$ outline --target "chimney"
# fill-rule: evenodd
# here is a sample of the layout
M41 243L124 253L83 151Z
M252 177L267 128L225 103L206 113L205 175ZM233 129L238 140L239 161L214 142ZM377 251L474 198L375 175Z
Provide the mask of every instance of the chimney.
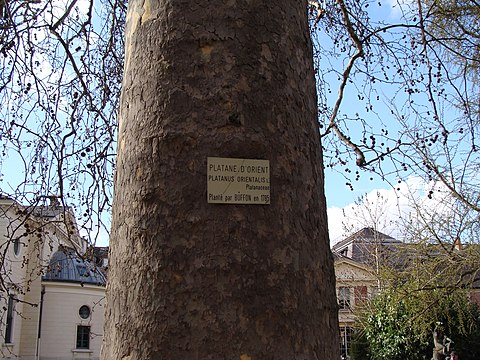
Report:
M47 197L49 200L49 206L54 207L52 208L57 208L61 207L61 205L59 201L59 196L55 196L51 195L53 196L47 196Z

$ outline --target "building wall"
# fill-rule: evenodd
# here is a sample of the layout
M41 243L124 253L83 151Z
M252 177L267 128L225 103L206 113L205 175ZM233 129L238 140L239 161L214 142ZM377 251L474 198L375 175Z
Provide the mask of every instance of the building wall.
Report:
M35 359L36 349L37 345L36 341L38 332L40 307L31 305L29 304L40 304L41 290L41 282L39 277L30 286L30 291L25 294L24 299L27 303L23 304L22 312L17 315L17 319L21 319L22 325L21 333L19 337L19 348L18 353L23 360L31 360Z
M350 259L340 258L335 261L336 288L337 292L337 298L339 302L339 310L340 346L342 356L347 356L350 346L351 336L356 318L354 311L355 307L360 305L367 298L375 293L377 288L377 280L372 270L364 265ZM342 302L342 288L349 288L349 296L348 300L349 306L345 307L340 306Z
M27 220L21 206L9 199L0 199L0 274L2 281L0 289L0 360L7 359L31 360L36 359L98 359L103 331L103 305L104 287L90 287L86 285L82 288L79 284L63 285L61 290L50 284L46 285L48 301L44 303L48 315L43 314L43 320L48 326L42 333L47 346L42 348L38 338L41 292L42 294L42 276L53 253L62 245L75 248L80 252L85 249L83 240L79 237L73 215L68 211L57 211L58 216L52 216L51 210L46 218L32 214ZM91 340L92 351L85 353L74 353L76 334L76 325L93 320L92 333L99 334ZM8 293L14 294L19 301L15 302L12 343L5 344L6 312ZM94 311L90 320L81 320L78 314L78 308L85 304L90 306ZM14 239L19 239L19 254L14 253ZM68 350L58 355L61 347ZM42 357L37 357L37 351L42 351ZM56 330L59 324L61 331ZM54 309L66 312L60 313ZM66 293L72 291L71 295ZM68 337L68 341L63 340Z
M0 259L1 263L0 272L3 282L0 291L0 359L6 359L13 358L19 354L21 334L24 323L22 316L26 307L23 302L14 302L13 331L11 343L5 344L6 316L6 311L8 299L8 294L5 290L5 287L20 300L24 300L24 296L21 293L26 289L27 283L27 268L25 260L28 256L29 251L27 246L34 240L29 236L22 236L27 232L25 227L16 212L17 209L13 201L0 199L0 251L1 255ZM19 238L19 246L17 255L14 251L13 239Z
M68 283L52 282L44 282L45 295L44 293L42 320L41 328L40 349L41 360L91 359L99 359L100 350L102 341L103 333L104 299L105 288L100 286L86 285ZM77 325L84 325L91 326L91 330L90 347L89 351L76 351L76 337ZM79 310L82 305L87 305L91 310L90 318L85 320L80 317Z
M359 305L363 301L365 297L368 297L375 293L377 288L377 280L373 272L367 268L349 260L343 261L335 261L335 267L336 281L337 297L340 302L341 288L348 288L350 293L349 302L350 306L339 310L339 321L341 326L352 325L355 321L355 317L353 311L354 307Z

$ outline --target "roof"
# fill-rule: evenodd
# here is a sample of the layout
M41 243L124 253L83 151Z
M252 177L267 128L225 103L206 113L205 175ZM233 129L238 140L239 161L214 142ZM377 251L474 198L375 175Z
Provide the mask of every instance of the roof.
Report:
M59 204L55 204L53 205L42 205L34 206L32 209L32 214L39 217L48 218L55 218L59 216L65 215L70 212L71 213L73 213L72 209L68 206L64 207Z
M13 203L20 207L20 214L25 215L31 215L42 218L55 218L66 214L73 215L73 209L69 206L64 206L59 202L58 196L54 196L40 197L49 199L49 204L40 204L39 198L32 203L27 205L23 205L16 200L2 193L0 188L0 201L9 203L9 205Z
M353 242L361 242L363 243L375 241L390 242L400 243L400 241L393 238L385 234L368 227L366 227L349 236L343 240L335 244L332 248L335 251Z
M334 245L332 248L333 253L347 257L355 261L368 264L375 260L372 259L384 252L387 248L391 250L396 246L402 244L402 242L392 237L368 227L367 227L360 230Z
M340 264L344 263L354 267L360 268L367 271L372 271L372 267L367 264L360 262L354 260L348 257L342 255L336 254L334 254L334 262L336 267Z
M105 286L106 282L106 278L100 269L93 263L81 257L75 250L68 248L61 248L53 254L48 267L48 271L42 279L44 281L48 281L67 282L85 284L90 284L102 286Z

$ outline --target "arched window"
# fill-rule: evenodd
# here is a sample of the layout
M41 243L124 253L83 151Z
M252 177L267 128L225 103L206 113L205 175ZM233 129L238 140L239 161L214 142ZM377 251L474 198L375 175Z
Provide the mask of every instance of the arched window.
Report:
M13 240L13 251L15 256L18 256L20 252L20 240L21 239L17 238Z

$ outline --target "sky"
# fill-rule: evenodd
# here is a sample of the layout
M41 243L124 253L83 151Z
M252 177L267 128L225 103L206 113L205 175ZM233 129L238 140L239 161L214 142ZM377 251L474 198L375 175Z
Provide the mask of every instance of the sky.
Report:
M411 178L403 185L400 191L392 188L389 184L383 181L373 174L373 182L368 175L364 174L359 181L354 183L353 190L345 184L346 181L337 169L326 168L325 173L325 192L327 200L328 213L329 217L329 232L332 245L355 230L358 230L366 224L356 221L355 211L359 211L355 201L361 196L365 196L369 202L376 202L380 196L387 205L388 210L384 211L385 232L395 236L395 230L394 221L398 218L399 213L408 213L408 194L406 190L407 186L414 186L416 190L420 190L420 196L425 195L424 188L428 185L422 183L419 179ZM401 16L400 6L397 4L397 0L389 0L385 1L380 1L383 7L378 7L377 11L382 12L383 16L397 18ZM96 235L97 240L96 246L104 246L108 244L108 232L101 228ZM347 96L345 101L350 101L346 104L349 104L357 101ZM404 3L410 0L400 0ZM346 232L344 227L348 227ZM333 86L334 94L336 92Z
M342 182L338 183L338 175L327 172L325 182L325 191L327 202L327 209L330 243L333 245L354 232L364 227L369 227L373 226L373 222L369 221L368 216L359 214L366 211L365 205L358 205L358 203L364 204L366 201L370 203L369 207L378 207L381 213L377 215L378 219L377 224L379 230L393 237L399 238L402 236L396 230L395 223L401 213L407 213L409 199L407 188L408 184L413 184L416 180L421 189L420 180L413 178L406 182L401 191L396 190L387 184L383 184L380 182L375 182L361 186L355 187L353 191ZM358 201L361 197L367 199L364 201Z
M328 210L330 242L333 244L366 225L347 218L353 212L352 208L358 208L355 202L360 196L367 196L371 201L375 202L380 194L388 204L389 209L388 216L391 220L398 219L398 206L404 207L407 202L407 194L394 188L375 174L369 173L354 167L353 171L359 171L361 176L358 181L352 181L353 176L349 176L349 182L353 183L353 188L346 185L347 181L343 175L341 166L332 169L328 167L325 170L325 192ZM412 0L384 0L379 2L377 7L371 9L372 13L378 15L378 18L393 20L399 19L402 15L401 6ZM371 114L366 114L357 98L357 91L351 91L352 84L347 84L342 107L349 107L360 113L362 117L378 123L378 119L373 119ZM380 115L381 121L388 120L388 116L384 117L391 112L384 103L376 104L376 108ZM336 101L337 88L333 84L332 95ZM394 229L385 226L385 232L395 233ZM391 123L388 128L392 133L396 130ZM411 179L410 183L419 181ZM350 128L349 131L356 131ZM344 223L348 229L346 231Z
M363 180L360 184L355 184L353 191L345 184L345 179L336 172L336 170L328 169L325 172L325 194L327 202L327 207L329 232L331 244L338 242L344 237L349 235L344 230L343 222L346 221L343 211L356 207L355 202L358 198L367 194L372 194L369 196L374 197L377 192L388 193L388 197L393 199L396 195L394 190L390 188L387 184L382 185L380 181L371 182Z
M427 183L420 178L412 175L400 179L394 174L388 178L389 183L376 174L366 172L350 164L346 166L337 165L334 169L327 167L325 171L325 193L327 201L330 241L332 245L361 228L373 225L373 219L367 219L369 214L365 214L365 205L358 206L355 202L363 195L363 204L368 203L370 208L375 208L379 230L400 240L407 240L401 230L400 219L408 219L414 214L412 206L412 198L429 212L443 211L440 207L447 193L439 184ZM415 101L415 109L430 109L427 92L416 94L411 97L401 90L390 98L389 93L396 90L395 86L389 87L384 83L380 85L375 85L370 99L374 105L374 112L365 112L365 102L358 101L355 89L362 86L361 80L359 83L347 83L342 106L350 120L345 122L348 136L352 136L352 141L359 141L354 135L361 130L361 126L351 119L355 117L355 112L360 114L360 118L366 119L367 125L378 131L379 125L388 129L391 138L395 139L397 133L402 131L400 127L396 128L397 120L391 113L392 106L407 118L416 119L416 114L403 105ZM395 22L402 17L402 13L412 4L412 0L388 0L374 4L371 14L379 19L391 20ZM448 121L463 116L454 113L456 109L451 109L444 107L442 115ZM334 85L337 80L334 76L326 81L331 87L332 98L336 99L338 86ZM360 177L357 182L350 173L349 180L345 179L345 170L359 171ZM435 187L440 193L430 200L429 191ZM384 161L383 170L389 170L388 161ZM385 93L387 102L391 98L391 103L381 102ZM376 94L380 94L380 102L375 102ZM344 69L345 63L339 63L339 69ZM375 64L371 64L371 69L375 70ZM347 180L354 188L346 185ZM419 131L423 130L420 123ZM444 203L453 203L449 200ZM450 134L450 139L455 135Z

